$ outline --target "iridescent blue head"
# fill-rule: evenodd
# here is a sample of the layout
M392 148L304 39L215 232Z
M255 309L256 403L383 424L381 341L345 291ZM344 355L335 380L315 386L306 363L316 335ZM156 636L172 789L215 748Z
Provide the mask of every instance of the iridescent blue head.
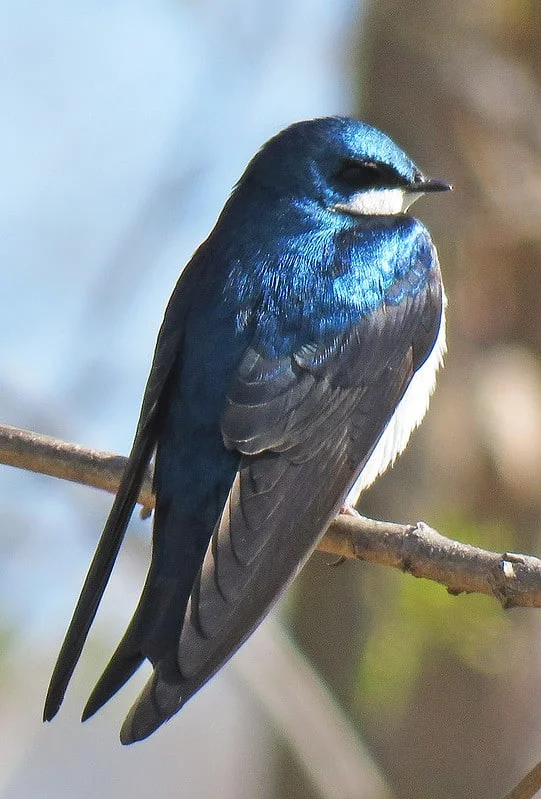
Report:
M352 216L392 215L404 212L414 200L426 192L443 191L451 188L447 183L427 179L411 159L386 135L374 127L350 118L330 117L296 123L281 132L264 145L249 165L242 181L263 188L269 195L305 208L314 203L327 210Z

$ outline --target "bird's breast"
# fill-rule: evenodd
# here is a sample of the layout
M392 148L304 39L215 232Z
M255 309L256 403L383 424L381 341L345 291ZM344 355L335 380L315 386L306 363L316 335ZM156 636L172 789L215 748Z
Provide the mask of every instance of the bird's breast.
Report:
M432 266L431 243L426 229L415 219L406 216L378 220L366 220L355 226L327 226L310 233L283 232L271 242L255 242L233 259L224 292L227 302L236 306L237 331L242 332L251 326L259 350L266 356L283 357L312 342L331 341L342 335L364 315L372 313L384 303L395 304L423 289Z

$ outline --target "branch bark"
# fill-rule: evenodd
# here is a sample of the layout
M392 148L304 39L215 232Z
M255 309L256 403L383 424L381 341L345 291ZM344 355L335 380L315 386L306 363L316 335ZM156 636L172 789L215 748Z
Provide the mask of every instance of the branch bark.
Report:
M396 568L415 576L426 578L444 585L450 593L480 593L496 598L504 608L516 606L541 607L541 559L514 553L496 553L446 538L421 521L414 524L399 524L372 520L365 517L340 515L331 524L318 546L320 551L346 558L353 558ZM127 461L125 457L72 444L33 432L0 424L0 463L116 493ZM151 471L149 467L138 499L144 516L149 514L154 505Z
M520 782L511 792L504 797L504 799L532 799L541 787L541 763L538 763Z

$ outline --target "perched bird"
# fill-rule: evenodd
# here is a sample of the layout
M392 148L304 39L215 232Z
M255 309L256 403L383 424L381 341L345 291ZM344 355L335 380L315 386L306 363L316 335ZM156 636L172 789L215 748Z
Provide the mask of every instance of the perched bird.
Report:
M95 713L127 681L146 658L153 664L153 674L122 726L122 743L143 739L174 714L227 661L261 621L311 553L333 517L394 461L425 414L445 348L444 314L445 299L436 252L425 226L405 212L422 193L448 190L449 184L426 178L403 151L379 130L349 118L324 118L296 123L275 136L255 155L233 191L208 239L200 246L181 275L165 312L130 457L55 667L45 705L44 718L50 720L58 711L108 580L151 456L155 453L154 485L156 498L151 565L135 615L85 707L83 720Z

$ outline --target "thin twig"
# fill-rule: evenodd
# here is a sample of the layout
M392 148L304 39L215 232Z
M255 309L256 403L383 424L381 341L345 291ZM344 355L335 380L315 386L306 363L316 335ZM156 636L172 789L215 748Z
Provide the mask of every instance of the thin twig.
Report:
M118 489L127 461L125 457L61 441L52 437L7 425L0 425L0 463L96 488L115 494ZM152 508L154 504L151 471L149 468L138 499L139 503L145 508Z
M541 607L541 560L532 556L488 551L444 537L423 522L412 525L377 521L362 517L339 515L319 543L318 550L341 557L354 558L392 567L443 584L452 595L464 592L485 594L495 598L506 608L515 606ZM124 457L63 442L50 437L0 424L0 463L52 476L116 493L126 462ZM138 499L145 513L154 506L150 468Z
M504 797L504 799L532 799L541 788L541 763L538 763L520 782L511 792Z

